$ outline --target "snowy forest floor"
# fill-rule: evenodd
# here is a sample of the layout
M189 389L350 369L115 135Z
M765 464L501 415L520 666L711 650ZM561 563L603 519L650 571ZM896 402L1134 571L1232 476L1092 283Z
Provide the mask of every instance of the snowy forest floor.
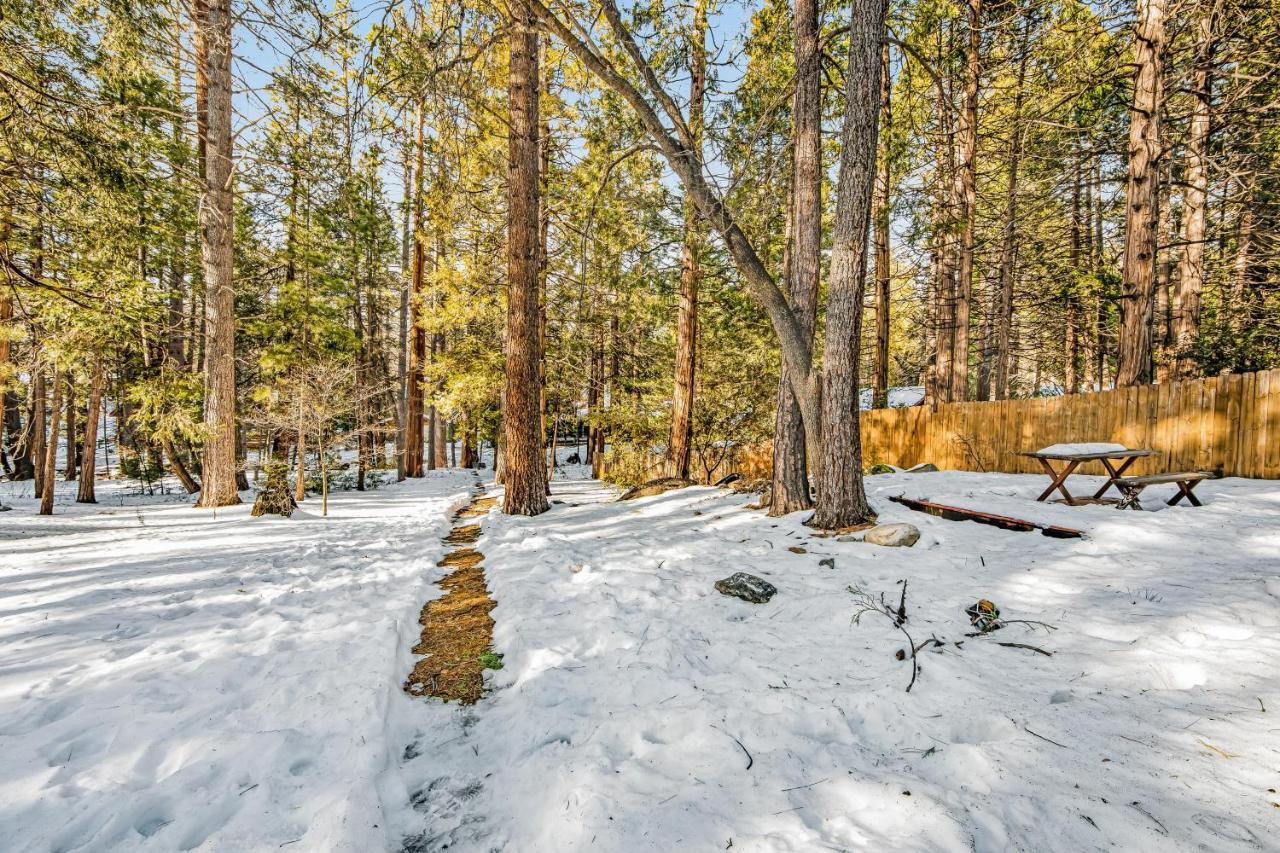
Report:
M540 851L1080 850L1276 850L1280 728L1280 483L1229 479L1202 484L1205 507L1136 512L1034 503L1045 478L948 472L873 476L866 482L882 521L908 521L923 531L917 546L894 549L816 536L798 514L777 520L745 507L754 498L700 486L624 504L594 480L557 480L551 512L531 520L492 513L478 520L502 669L488 672L486 697L469 707L404 694L422 603L436 595L448 518L475 489L471 474L439 471L421 482L332 497L330 518L248 519L248 506L211 513L177 503L59 505L60 516L36 519L32 503L0 489L17 511L0 514L0 823L7 850L93 850ZM901 494L1087 530L1086 540L1060 540L916 514L886 499ZM908 629L917 642L936 635L945 645L921 651L921 676L909 694L910 662L894 659L905 642L889 621L871 614L854 626L850 586L895 599L906 578ZM779 588L771 603L755 606L717 594L713 582L737 570L763 575ZM985 596L1008 618L1047 621L1056 631L1017 625L974 639L963 608ZM1021 642L1054 652L1050 657L995 642Z

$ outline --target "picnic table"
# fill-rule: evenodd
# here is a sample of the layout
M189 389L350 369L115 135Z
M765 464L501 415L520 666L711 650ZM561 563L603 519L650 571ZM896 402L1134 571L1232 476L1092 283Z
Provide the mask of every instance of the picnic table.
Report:
M1076 506L1088 503L1103 502L1103 496L1123 477L1126 470L1138 459L1158 455L1157 451L1146 449L1129 449L1117 445L1110 448L1086 445L1073 446L1065 445L1021 454L1038 460L1053 482L1036 500L1043 502L1055 491L1059 491L1068 505ZM1099 460L1108 473L1108 481L1090 498L1074 498L1066 488L1066 480L1082 463ZM1054 469L1053 462L1066 462L1060 469Z

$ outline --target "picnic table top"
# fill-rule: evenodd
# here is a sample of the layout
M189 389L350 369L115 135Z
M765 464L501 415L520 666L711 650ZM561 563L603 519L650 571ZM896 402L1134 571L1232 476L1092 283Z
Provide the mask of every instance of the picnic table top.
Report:
M1118 449L1110 451L1084 453L1058 452L1048 453L1037 451L1022 452L1020 455L1034 458L1060 460L1088 461L1106 459L1138 458L1159 455L1159 451L1144 449Z

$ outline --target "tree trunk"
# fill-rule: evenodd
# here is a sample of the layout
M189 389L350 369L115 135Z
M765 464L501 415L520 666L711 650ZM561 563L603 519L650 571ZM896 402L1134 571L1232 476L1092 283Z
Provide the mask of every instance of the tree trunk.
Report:
M1135 28L1135 63L1137 68L1130 118L1128 176L1126 190L1125 242L1120 304L1120 335L1116 384L1121 387L1148 384L1152 378L1152 321L1154 286L1154 268L1157 245L1158 160L1161 152L1160 115L1163 101L1162 60L1165 42L1165 0L1137 0L1137 20Z
M397 483L406 479L407 397L407 371L409 338L410 284L402 279L400 284L399 317L399 332L397 352L397 366L396 431L395 440ZM411 267L413 254L412 214L414 207L414 190L415 184L413 164L410 151L406 150L404 166L404 207L402 215L401 276Z
M203 484L199 506L214 507L240 504L237 486L237 456L234 286L233 277L233 199L231 46L232 22L230 0L208 0L203 20L197 23L204 37L206 60L204 67L208 108L204 191L200 203L201 242L205 289L206 387L204 421L207 433L203 453Z
M1192 350L1198 337L1204 281L1204 249L1206 230L1206 199L1208 183L1208 146L1211 128L1213 54L1215 49L1216 0L1210 0L1210 4L1198 20L1198 59L1193 79L1194 106L1189 129L1185 169L1186 187L1183 194L1182 227L1178 282L1173 316L1174 354L1174 378L1192 378L1198 371Z
M687 194L684 204L684 241L682 251L671 429L668 448L668 474L674 477L687 478L690 468L698 328L699 234L699 220L696 207ZM690 73L689 127L698 161L702 161L703 112L706 78L706 56L707 0L695 0L693 25L689 47Z
M422 320L425 258L424 208L422 194L423 175L425 163L424 144L425 107L420 101L416 108L416 160L414 186L414 231L413 260L410 305L410 344L408 364L405 440L405 476L417 478L423 476L424 458L423 434L424 408L423 390L424 366L427 354L426 333Z
M539 111L538 34L527 4L518 1L512 8L510 39L509 96L510 126L508 153L509 168L507 225L508 297L506 340L506 397L503 419L504 439L505 513L534 516L549 509L542 455L540 420L538 263L539 259L539 164L538 121Z
M48 415L47 384L43 369L37 366L30 388L30 413L28 419L30 433L29 444L34 470L34 494L36 498L42 497L44 491L45 473L45 452L47 441L46 434Z
M963 108L956 134L956 142L959 153L956 184L961 220L958 273L955 295L954 342L952 356L950 401L965 401L968 396L968 382L970 321L973 283L976 199L977 107L979 92L982 0L968 0L968 44Z
M172 473L178 478L187 494L195 494L201 490L200 485L190 473L185 464L180 453L171 439L166 438L161 440L161 447L165 456L168 460Z
M306 454L306 434L300 415L297 432L296 453L295 502L302 503L306 498L306 490L305 475L306 464L305 460Z
M840 529L874 519L863 485L859 408L859 378L862 313L865 288L867 243L878 145L880 94L880 45L884 35L887 0L872 0L855 6L851 16L849 58L846 73L846 99L827 308L827 336L823 365L824 384L822 397L824 430L823 457L819 470L817 510L810 524L823 529Z
M816 315L821 259L821 64L817 0L796 0L794 10L796 78L793 106L791 213L791 246L784 274L788 276L792 308L807 345L812 349ZM793 374L784 361L779 382L774 438L770 516L778 516L812 507L806 445L806 429L795 393ZM821 461L813 457L814 466Z
M0 402L3 432L5 437L5 446L12 468L8 478L15 481L32 479L35 475L30 439L23 434L22 420L17 393L9 388L0 391ZM0 377L6 376L10 368L11 348L11 334L13 330L13 298L7 290L0 290ZM0 254L7 258L8 219L0 220Z
M65 422L65 442L66 448L64 464L64 481L71 482L76 481L79 465L80 452L78 441L78 432L75 390L71 374L69 372L66 377Z
M53 389L50 410L50 427L49 438L44 444L43 472L41 480L41 485L39 515L52 515L53 511L56 473L56 460L62 400L62 388L63 378L61 372L55 367L52 378Z
M84 451L79 479L77 503L96 503L95 485L96 471L96 448L105 382L105 372L100 357L94 363L83 435L83 445Z
M876 285L876 341L873 383L872 405L876 408L888 407L889 383L889 340L891 297L890 242L890 160L886 146L882 144L877 166L877 175L873 198L875 275ZM890 47L887 41L881 46L880 67L880 98L881 122L886 131L892 126L890 62Z

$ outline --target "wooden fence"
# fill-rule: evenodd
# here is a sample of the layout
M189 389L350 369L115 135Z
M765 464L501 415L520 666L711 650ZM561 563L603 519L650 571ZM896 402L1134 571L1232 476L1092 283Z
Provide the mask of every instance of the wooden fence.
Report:
M1227 476L1280 479L1280 371L1276 370L1057 397L988 402L975 402L864 411L861 422L864 467L886 462L903 468L928 462L942 469L1041 474L1039 462L1018 454L1060 443L1111 442L1158 451L1160 455L1137 460L1127 473L1144 474L1206 469ZM698 476L708 482L735 471L750 479L770 476L772 448L767 444L736 449L708 476ZM1080 466L1081 473L1105 474L1099 462ZM654 457L654 477L661 474L660 459Z
M1280 371L1275 370L1048 398L949 404L862 412L861 432L865 465L887 462L904 468L928 461L943 469L981 470L1014 473L1039 473L1039 462L1017 454L1058 443L1111 442L1158 451L1160 455L1136 461L1129 473L1146 474L1185 470L1211 470L1226 476L1280 479ZM1098 462L1080 468L1083 473L1105 474Z

